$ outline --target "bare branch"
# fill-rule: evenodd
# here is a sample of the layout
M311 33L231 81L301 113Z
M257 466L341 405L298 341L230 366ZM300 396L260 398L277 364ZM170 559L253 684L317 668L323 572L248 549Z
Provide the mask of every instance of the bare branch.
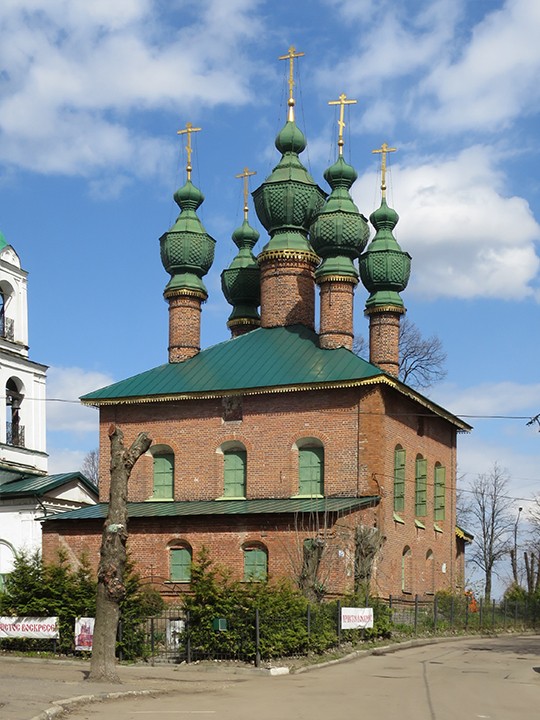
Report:
M439 338L434 335L428 338L423 338L417 326L406 318L403 318L400 325L399 336L399 379L403 382L416 389L427 389L437 382L441 381L446 375L445 365L447 357ZM353 353L362 356L368 353L367 341L361 336L355 336L353 344Z

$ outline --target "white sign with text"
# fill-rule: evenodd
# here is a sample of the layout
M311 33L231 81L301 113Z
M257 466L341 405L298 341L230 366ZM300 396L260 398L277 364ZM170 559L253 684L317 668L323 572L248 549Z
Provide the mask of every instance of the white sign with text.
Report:
M367 608L341 607L341 629L358 629L373 628L373 608Z
M55 639L59 637L58 617L0 617L0 638L22 638L45 639Z

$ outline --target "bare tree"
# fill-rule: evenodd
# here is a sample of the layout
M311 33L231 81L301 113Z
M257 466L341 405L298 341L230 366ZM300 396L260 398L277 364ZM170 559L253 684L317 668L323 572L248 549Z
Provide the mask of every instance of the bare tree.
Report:
M126 591L124 580L126 561L127 525L128 521L127 504L128 481L132 470L139 457L147 451L152 441L145 432L139 433L129 449L125 449L122 431L113 423L109 428L109 436L111 448L110 481L110 496L108 514L104 524L100 555L96 607L96 614L89 680L119 682L115 661L116 638L120 613L119 604L124 597Z
M532 595L540 589L540 494L534 497L533 503L529 510L528 518L531 529L530 538L528 545L528 549L524 554L524 560L528 593Z
M484 575L484 592L486 600L491 599L493 573L495 567L509 552L511 545L510 539L514 523L511 511L513 501L508 495L509 477L508 472L495 463L489 473L481 474L472 482L467 492L469 496L469 509L468 518L472 525L472 529L475 535L475 540L470 557L470 561L477 565Z
M99 449L96 448L88 452L84 458L81 467L81 471L85 476L88 479L98 487L99 483Z
M440 339L435 335L428 338L423 338L417 326L407 318L403 318L400 324L399 337L399 380L418 390L427 389L444 378L447 372L444 366L447 358ZM367 351L367 341L361 336L356 336L353 345L353 352L358 355L365 355Z

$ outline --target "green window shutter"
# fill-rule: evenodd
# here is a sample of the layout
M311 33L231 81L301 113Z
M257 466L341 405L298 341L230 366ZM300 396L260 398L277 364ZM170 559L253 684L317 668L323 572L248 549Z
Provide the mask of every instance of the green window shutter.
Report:
M224 453L224 497L237 497L242 498L246 496L246 478L247 456L246 451L242 450L232 450Z
M427 460L421 458L417 458L416 463L415 492L415 515L418 517L426 516L427 512Z
M174 471L174 454L154 455L153 474L154 472L153 494L153 498L158 499L173 499Z
M249 548L244 550L244 581L265 581L267 578L267 554L265 550L261 548Z
M395 453L394 476L394 511L403 511L405 507L405 450L401 448L396 448Z
M320 447L312 448L299 448L299 494L311 496L324 494L324 449Z
M445 498L446 486L446 468L437 464L435 467L434 490L434 521L440 521L445 519L445 504L446 496Z
M190 548L172 548L170 551L170 577L171 581L182 582L190 582L191 578L191 566L192 558Z

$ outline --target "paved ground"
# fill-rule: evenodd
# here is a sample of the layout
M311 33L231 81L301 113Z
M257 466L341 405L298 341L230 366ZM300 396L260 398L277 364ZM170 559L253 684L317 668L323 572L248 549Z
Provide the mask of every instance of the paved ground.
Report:
M54 703L80 697L83 704L91 701L88 696L104 697L112 693L143 693L162 694L189 687L190 692L196 693L216 690L252 677L256 670L242 667L226 667L220 664L188 665L165 665L153 667L145 665L119 666L120 684L88 682L89 662L81 661L65 661L33 658L29 659L0 655L0 719L5 720L29 720L40 717L54 717L55 711L45 715L44 710L55 708L59 715L62 706Z
M254 669L213 664L150 667L146 666L120 667L121 686L87 682L88 663L17 659L0 656L1 693L0 698L0 719L9 720L53 717L64 708L54 702L80 697L77 705L67 705L71 718L94 720L114 716L115 720L150 717L183 717L187 714L207 714L228 720L259 719L329 720L362 716L374 720L398 717L402 720L453 720L457 718L490 718L494 720L519 720L537 717L540 705L540 636L506 636L502 638L464 638L373 655L284 677L269 677ZM91 703L89 696L104 699L117 692L138 694L137 699L126 697L101 703Z

